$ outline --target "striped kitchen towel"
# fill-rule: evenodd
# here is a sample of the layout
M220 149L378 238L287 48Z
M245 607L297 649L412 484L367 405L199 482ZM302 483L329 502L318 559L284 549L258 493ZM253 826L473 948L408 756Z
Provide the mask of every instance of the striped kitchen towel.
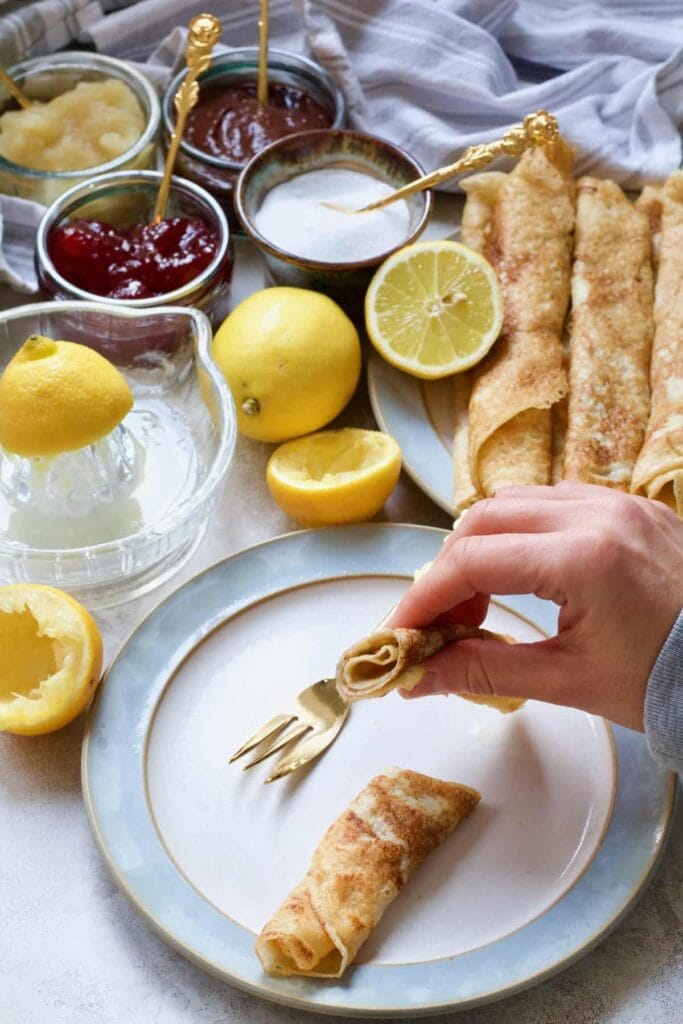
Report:
M409 150L427 170L452 161L467 145L495 138L531 111L542 107L554 113L579 154L577 172L612 176L627 188L635 188L680 166L683 117L683 7L679 0L639 0L565 3L560 0L271 0L271 44L310 53L332 73L347 96L352 125L390 139ZM49 38L59 47L71 37L90 43L103 52L145 63L154 81L162 85L182 59L187 20L208 8L222 19L224 46L256 43L257 0L146 0L131 4L128 0L47 0L25 5L0 1L0 13L11 12L0 20L0 52L9 53L12 46L45 50ZM17 204L10 210L2 203L5 218L17 217ZM25 229L27 256L31 240L30 228ZM0 279L8 274L0 258ZM30 21L40 9L40 23ZM55 11L63 11L61 27Z

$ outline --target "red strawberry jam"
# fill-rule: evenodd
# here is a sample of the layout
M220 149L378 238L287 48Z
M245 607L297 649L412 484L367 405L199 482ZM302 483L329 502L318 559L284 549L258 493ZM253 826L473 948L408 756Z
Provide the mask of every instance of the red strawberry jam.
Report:
M213 260L219 245L219 233L203 220L176 217L153 224L137 224L127 228L117 228L95 220L77 219L55 228L48 237L48 252L59 274L78 288L100 296L119 299L142 299L164 295L184 286L197 277Z

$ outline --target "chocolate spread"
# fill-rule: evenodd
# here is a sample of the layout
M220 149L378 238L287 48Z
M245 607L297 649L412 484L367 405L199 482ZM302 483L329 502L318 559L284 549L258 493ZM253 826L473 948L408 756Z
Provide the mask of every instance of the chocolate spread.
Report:
M189 113L185 130L185 138L191 145L213 156L226 158L236 163L244 163L271 142L300 131L329 128L332 122L331 113L307 92L292 86L280 83L270 83L268 105L260 106L256 97L256 83L246 83L230 87L214 86L202 90L196 107Z

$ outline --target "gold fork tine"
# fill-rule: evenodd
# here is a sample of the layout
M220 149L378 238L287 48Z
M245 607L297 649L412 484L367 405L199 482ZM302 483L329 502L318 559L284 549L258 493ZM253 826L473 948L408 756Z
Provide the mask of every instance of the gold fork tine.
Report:
M265 759L278 751L291 742L298 740L301 736L312 728L309 724L303 723L291 731L287 731L281 738L277 740L264 751L255 759L244 766L242 770L246 771L252 767L260 763Z
M341 717L334 726L321 733L315 733L302 740L291 752L283 755L276 763L274 768L266 779L266 784L282 778L316 758L321 753L330 746L342 728L348 714L348 711Z
M272 742L253 760L245 766L243 770L251 768L289 744L295 743L295 748L282 756L265 782L271 782L286 775L311 761L329 747L341 730L349 714L350 707L338 693L334 677L326 677L308 686L293 698L294 711L277 714L238 749L228 761L233 762L249 751L272 738ZM306 732L311 732L302 743L297 742ZM393 612L395 605L382 621L386 621ZM294 729L288 729L294 723L298 723Z
M290 723L295 720L296 714L281 713L276 715L241 746L229 759L229 764L238 759Z

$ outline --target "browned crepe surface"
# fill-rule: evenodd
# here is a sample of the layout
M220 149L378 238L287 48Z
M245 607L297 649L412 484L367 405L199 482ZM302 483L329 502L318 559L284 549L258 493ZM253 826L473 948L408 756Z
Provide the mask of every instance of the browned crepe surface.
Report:
M642 444L649 411L649 366L653 332L653 285L649 223L647 217L630 203L616 183L584 177L578 183L576 237L572 283L572 310L570 333L569 403L562 477L628 490L635 462Z
M496 269L503 293L505 316L502 336L473 373L468 425L470 479L480 496L491 495L507 483L541 484L550 483L552 451L551 407L563 397L568 388L563 363L561 335L569 298L571 256L575 190L570 171L572 153L562 140L554 147L533 149L523 155L511 174L478 174L461 182L468 196L463 218L463 242L483 253ZM456 485L456 510L460 498Z
M643 446L638 456L631 483L632 491L665 501L683 515L683 172L677 171L669 177L662 189L643 193L637 205L645 210L658 251L659 261L655 292L654 317L655 327L650 374L651 393L651 409Z
M301 883L295 888L264 927L256 943L256 951L267 974L340 977L387 908L426 856L449 835L453 828L473 810L480 798L478 791L456 783L446 782L404 769L394 768L374 778L324 834L314 853L309 870Z

